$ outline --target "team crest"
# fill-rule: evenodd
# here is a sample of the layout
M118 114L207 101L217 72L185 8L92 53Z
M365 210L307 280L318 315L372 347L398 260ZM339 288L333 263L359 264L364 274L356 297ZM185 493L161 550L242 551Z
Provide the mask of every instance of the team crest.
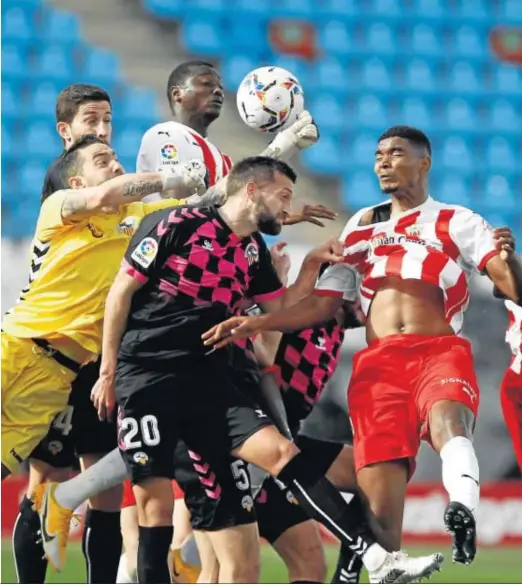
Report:
M133 235L136 229L138 222L138 218L133 216L126 217L119 225L118 230L119 232L124 234L129 237Z
M50 442L49 441L48 448L49 452L54 456L55 456L60 453L63 449L63 445L61 441L54 440Z
M406 234L411 237L419 237L421 233L421 229L418 225L413 225L405 229Z
M259 261L259 249L256 243L251 242L245 249L245 257L247 260L249 266L251 266Z
M137 464L144 465L149 461L149 459L148 455L144 452L139 451L141 452L137 452L133 455L133 459Z
M245 495L242 499L241 504L243 508L244 509L248 512L252 511L254 505L253 500L251 496Z

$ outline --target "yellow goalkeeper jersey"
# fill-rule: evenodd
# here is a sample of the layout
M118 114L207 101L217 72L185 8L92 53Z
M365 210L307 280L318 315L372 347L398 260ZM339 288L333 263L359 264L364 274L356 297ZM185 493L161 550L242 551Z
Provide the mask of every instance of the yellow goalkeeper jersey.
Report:
M101 353L102 325L106 297L118 270L129 241L142 218L148 213L182 203L175 200L160 200L146 203L138 202L122 206L115 214L100 214L74 224L64 223L61 213L65 192L57 192L48 198L42 205L32 245L28 286L23 290L17 303L4 317L2 330L19 338L71 339L89 352L96 354Z

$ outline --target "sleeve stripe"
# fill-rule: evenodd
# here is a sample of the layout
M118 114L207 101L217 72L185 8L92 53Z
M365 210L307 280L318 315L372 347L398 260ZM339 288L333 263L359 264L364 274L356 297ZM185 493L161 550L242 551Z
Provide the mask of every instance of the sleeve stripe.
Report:
M271 292L253 296L252 299L255 303L261 303L275 299L281 296L286 290L285 286L279 289Z
M148 277L140 272L132 266L124 259L122 262L121 268L129 275L142 284L146 284L148 281Z
M332 297L341 298L343 297L343 292L341 291L332 290L324 289L315 289L313 294L320 296L328 296Z
M484 270L487 263L490 259L499 254L499 251L495 249L486 254L479 263L478 268L481 272L482 271Z

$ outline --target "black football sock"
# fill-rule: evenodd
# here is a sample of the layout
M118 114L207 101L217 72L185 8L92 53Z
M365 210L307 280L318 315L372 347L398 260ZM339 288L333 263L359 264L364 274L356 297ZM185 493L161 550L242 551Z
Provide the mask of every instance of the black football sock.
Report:
M137 560L137 569L138 583L159 584L170 584L171 582L168 564L168 555L173 535L173 526L151 527L145 527L139 526L139 538Z
M344 545L341 545L339 555L337 566L331 581L332 584L359 584L363 565L361 558Z
M16 520L13 533L13 545L15 566L18 582L24 584L43 584L45 581L47 566L47 560L45 559L44 552L39 533L40 529L40 520L37 512L33 510L33 502L25 495L19 506L19 514Z
M94 584L115 584L122 548L122 539L120 525L120 512L107 512L88 508L85 517L85 523L82 541L82 550L86 563L87 583Z
M356 496L348 505L339 492L324 476L320 476L317 468L308 464L305 452L299 452L279 473L278 480L282 481L293 493L300 504L310 517L325 525L341 542L358 555L362 557L369 547L377 541L366 520L360 518L360 498Z

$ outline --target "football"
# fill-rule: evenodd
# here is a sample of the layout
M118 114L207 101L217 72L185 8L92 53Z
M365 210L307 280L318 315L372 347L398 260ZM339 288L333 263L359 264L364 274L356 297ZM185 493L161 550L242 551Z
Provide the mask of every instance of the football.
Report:
M278 67L268 66L255 69L244 78L239 87L237 94L237 106L241 117L248 126L262 132L277 132L293 124L304 109L304 97L302 88L297 78L288 71Z

